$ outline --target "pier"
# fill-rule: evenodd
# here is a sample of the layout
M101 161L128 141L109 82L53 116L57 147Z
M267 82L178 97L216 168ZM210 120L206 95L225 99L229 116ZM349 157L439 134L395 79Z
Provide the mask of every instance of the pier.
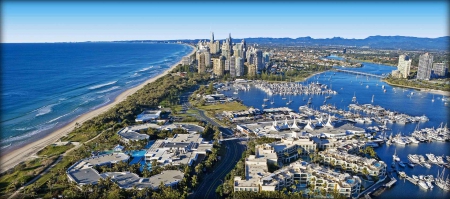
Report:
M391 177L391 181L390 181L384 185L386 186L384 187L388 187L389 188L397 182L397 180L393 177Z
M337 69L333 69L339 72L342 72L354 74L367 76L372 77L379 78L383 78L386 76L382 75L376 75L374 74L361 72L349 70Z

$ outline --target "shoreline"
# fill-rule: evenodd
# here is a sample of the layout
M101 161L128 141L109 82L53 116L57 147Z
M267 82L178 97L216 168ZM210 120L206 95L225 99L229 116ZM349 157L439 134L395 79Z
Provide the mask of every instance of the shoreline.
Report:
M449 96L450 98L450 92L439 90L430 89L424 88L415 87L402 85L395 84L388 82L384 80L381 80L384 82L388 84L389 85L398 87L409 88L417 90L422 92L426 92L436 94L445 96Z
M162 73L154 77L152 77L144 82L132 88L126 90L119 94L112 102L105 105L96 109L83 114L64 126L50 133L44 137L40 139L31 142L22 147L1 155L0 160L0 174L31 158L35 157L35 154L47 146L58 141L62 137L68 134L75 128L75 124L77 123L81 125L86 121L91 119L105 112L116 105L125 100L131 95L142 88L146 85L153 82L162 77L171 73L181 62L180 60ZM195 54L196 50L194 46L187 44L183 44L193 47L193 51L184 56L191 56Z

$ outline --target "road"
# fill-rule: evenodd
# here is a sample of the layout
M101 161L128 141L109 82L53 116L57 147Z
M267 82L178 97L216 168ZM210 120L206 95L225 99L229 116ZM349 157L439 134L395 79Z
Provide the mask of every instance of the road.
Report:
M223 183L225 176L234 168L236 164L242 156L245 149L245 145L239 140L231 140L223 141L222 143L226 148L226 152L219 162L214 171L203 176L201 183L197 187L195 192L188 197L194 199L201 198L217 198L216 192L215 192L218 186ZM218 126L220 130L224 136L229 136L233 135L233 131L230 129L222 126L210 118L205 115L203 111L191 106L186 97L182 97L184 98L180 98L180 103L199 112L199 118L215 126Z

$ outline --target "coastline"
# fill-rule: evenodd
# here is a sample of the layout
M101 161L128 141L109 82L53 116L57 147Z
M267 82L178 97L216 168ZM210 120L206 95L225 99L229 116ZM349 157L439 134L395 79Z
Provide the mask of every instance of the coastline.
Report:
M390 83L384 80L381 80L384 82L392 86L407 88L410 88L418 90L422 92L426 92L440 95L446 96L450 96L450 92L439 90L429 89L416 87L401 85Z
M119 103L125 100L126 98L142 88L146 85L153 82L162 77L169 74L174 68L182 62L180 60L162 73L145 81L137 86L124 91L115 98L113 102L86 113L78 117L74 120L68 124L60 128L40 139L32 142L20 148L14 150L2 155L0 158L0 174L12 168L18 164L34 157L36 153L45 147L53 143L54 143L62 137L66 135L74 129L76 123L81 124L105 112ZM195 54L196 50L192 45L184 44L193 47L192 52L184 56L191 56Z

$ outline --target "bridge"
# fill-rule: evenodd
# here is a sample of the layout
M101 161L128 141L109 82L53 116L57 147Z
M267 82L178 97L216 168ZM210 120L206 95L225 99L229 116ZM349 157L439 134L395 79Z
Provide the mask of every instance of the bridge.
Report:
M378 78L383 78L387 76L386 74L380 75L373 74L369 73L361 72L349 70L338 69L334 69L335 71L347 73L353 74L366 76Z

